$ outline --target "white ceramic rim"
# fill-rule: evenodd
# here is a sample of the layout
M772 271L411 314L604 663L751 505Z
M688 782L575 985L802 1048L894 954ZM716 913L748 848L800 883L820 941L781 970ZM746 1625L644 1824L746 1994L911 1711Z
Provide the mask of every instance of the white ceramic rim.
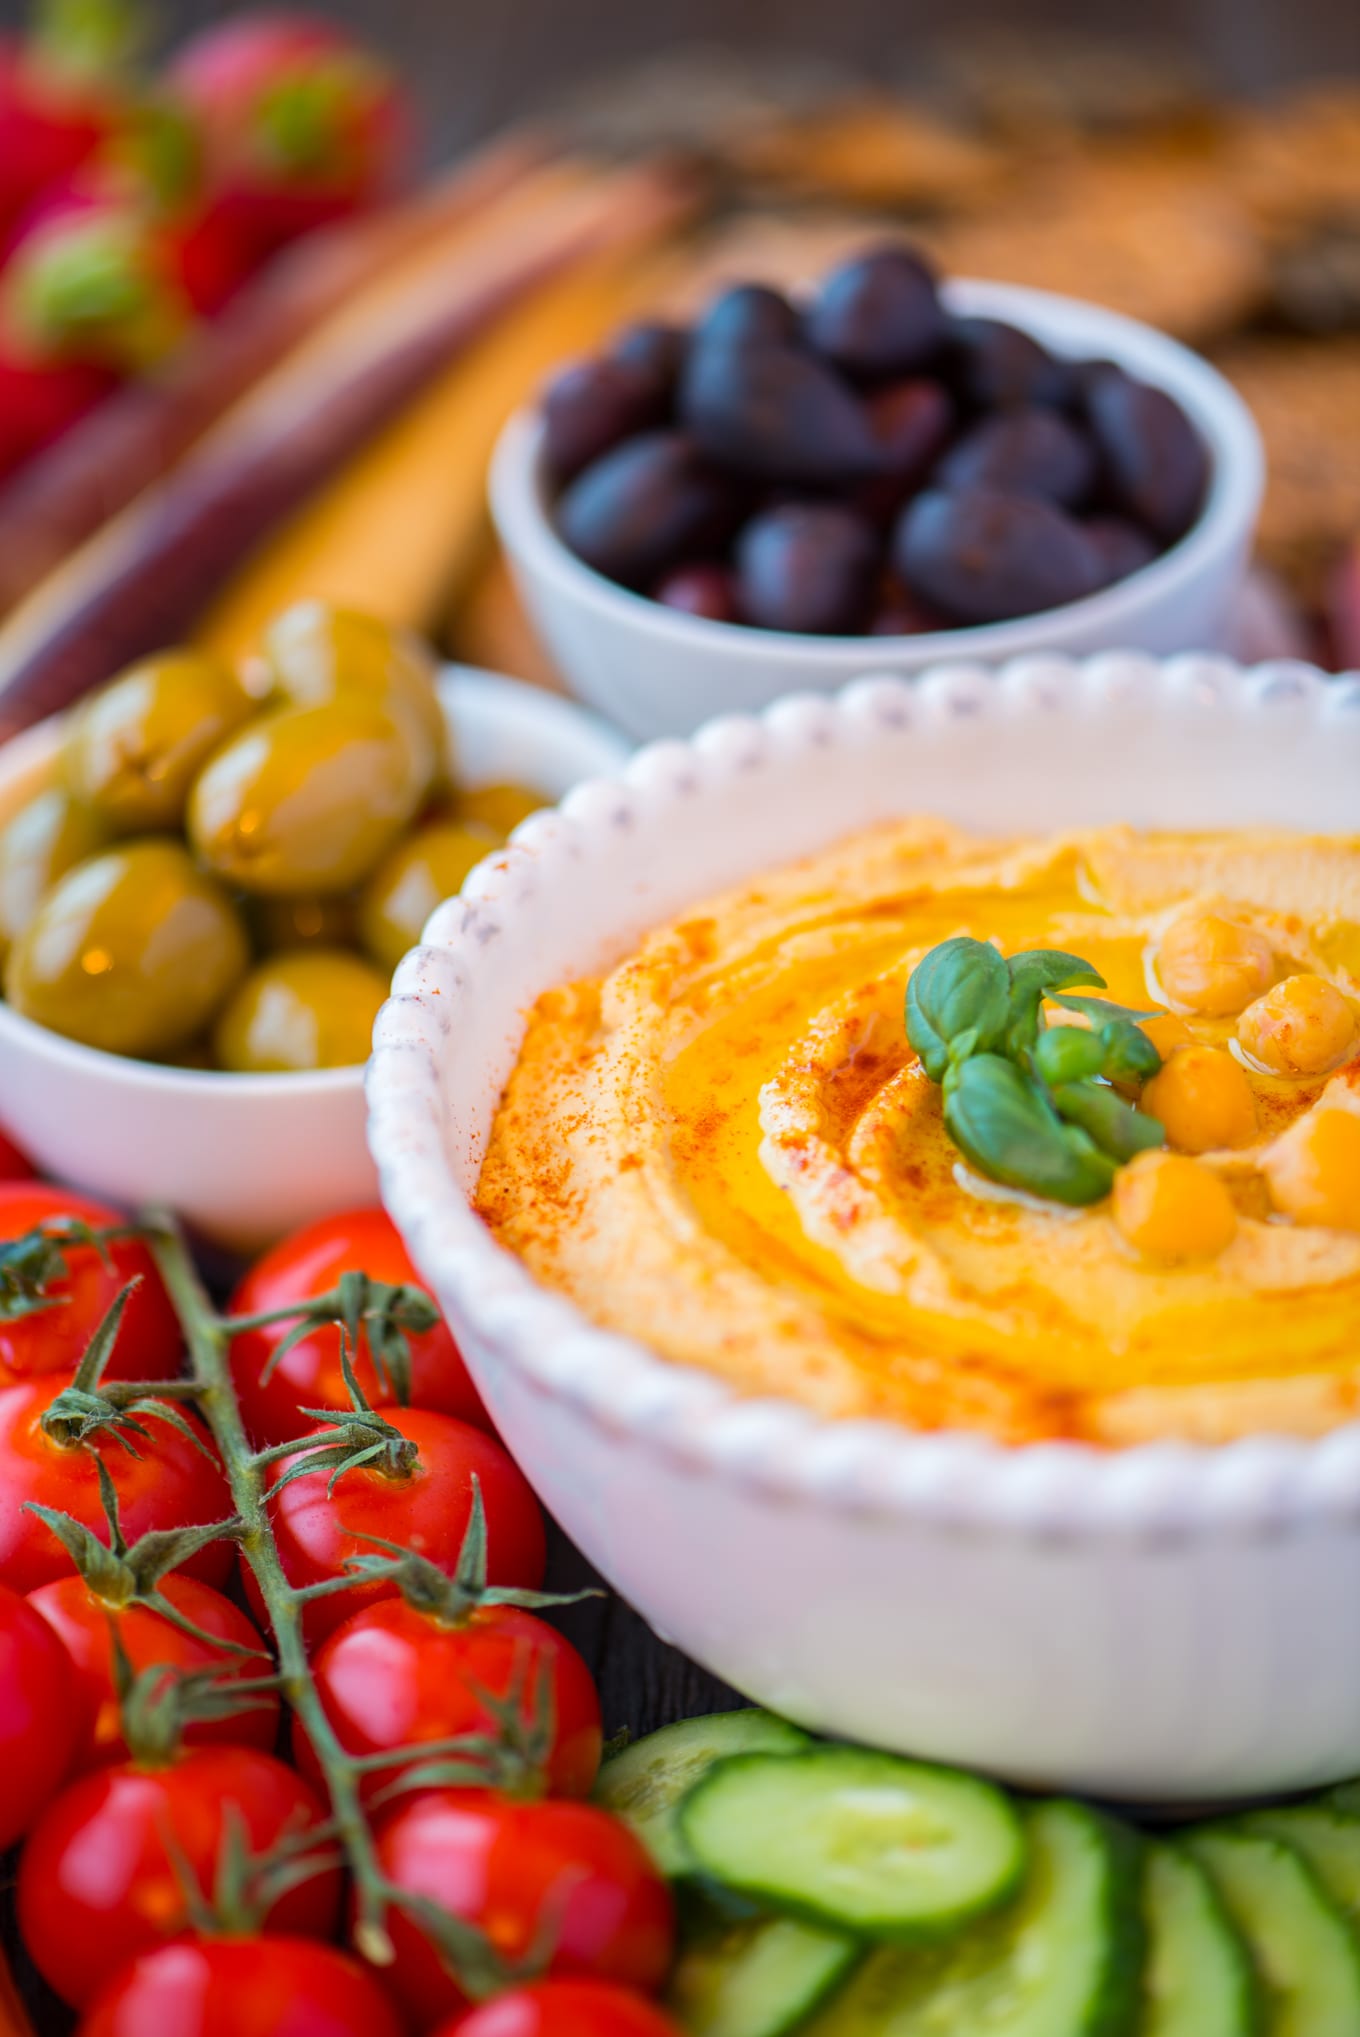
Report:
M58 1070L76 1065L97 1071L101 1079L124 1090L145 1092L149 1099L169 1091L181 1094L229 1093L242 1100L277 1097L283 1092L312 1094L355 1092L363 1065L298 1072L236 1073L219 1070L186 1069L115 1054L69 1039L18 1013L0 998L0 1055L20 1047L27 1056L41 1058ZM440 668L439 681L474 695L479 712L520 722L535 721L542 742L558 741L599 762L611 754L622 759L630 745L601 718L581 703L524 682L474 667L446 664ZM55 729L64 717L57 714L0 745L0 783L20 778L50 762Z
M1260 1435L1220 1446L1160 1442L1107 1453L1080 1442L1007 1447L980 1435L912 1431L890 1422L825 1420L792 1401L747 1398L709 1374L661 1358L640 1343L598 1328L564 1298L538 1285L520 1261L496 1243L459 1186L444 1150L437 1064L429 1039L449 1037L452 1005L495 968L501 937L512 925L519 857L533 857L535 889L568 883L591 837L616 834L621 809L645 825L649 793L681 782L728 787L802 746L823 749L876 713L882 716L1007 714L1039 667L1093 710L1112 676L1152 688L1192 682L1211 665L1244 713L1281 711L1350 720L1360 712L1360 673L1331 678L1291 660L1243 670L1224 659L1165 660L1118 652L1079 662L1056 656L1019 658L991 673L951 664L913 679L867 677L833 696L792 694L757 717L720 717L687 741L665 739L638 751L619 775L581 785L557 808L524 824L507 848L479 866L397 971L393 995L379 1016L368 1074L369 1136L385 1203L426 1279L533 1388L572 1414L700 1476L713 1476L778 1502L915 1521L952 1533L1017 1536L1056 1545L1092 1539L1178 1547L1190 1540L1268 1538L1329 1522L1360 1523L1360 1421L1315 1440Z
M1014 651L1013 635L1021 629L1041 639L1045 625L1082 626L1112 646L1133 640L1131 621L1149 599L1160 601L1195 579L1210 560L1255 520L1266 477L1263 445L1251 412L1227 379L1201 356L1151 327L1094 304L1049 292L968 278L950 278L941 291L955 313L1006 319L1068 355L1110 356L1138 377L1163 387L1180 402L1208 445L1212 468L1206 500L1192 529L1161 556L1119 582L1080 601L991 624L902 637L814 636L760 629L691 616L610 581L575 557L560 537L549 513L543 477L543 423L536 407L522 408L506 423L493 456L488 485L493 517L503 542L535 574L599 613L621 610L690 638L696 658L719 642L725 653L763 660L777 652L781 661L824 673L830 660L851 680L867 658L906 652L924 662L960 658L994 659Z

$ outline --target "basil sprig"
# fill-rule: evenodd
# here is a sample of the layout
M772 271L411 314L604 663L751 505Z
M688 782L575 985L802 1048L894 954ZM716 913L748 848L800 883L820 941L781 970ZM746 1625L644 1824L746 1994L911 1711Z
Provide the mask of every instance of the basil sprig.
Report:
M1118 1166L1165 1141L1161 1123L1120 1097L1111 1083L1142 1083L1161 1067L1160 1055L1137 1022L1155 1014L1075 993L1077 985L1105 989L1105 981L1086 960L1057 950L1035 949L1005 959L992 944L959 935L933 948L908 978L906 1032L929 1078L942 1085L945 1127L971 1165L991 1180L1058 1202L1082 1207L1108 1195ZM1076 1012L1090 1027L1048 1027L1043 1010L1046 999Z

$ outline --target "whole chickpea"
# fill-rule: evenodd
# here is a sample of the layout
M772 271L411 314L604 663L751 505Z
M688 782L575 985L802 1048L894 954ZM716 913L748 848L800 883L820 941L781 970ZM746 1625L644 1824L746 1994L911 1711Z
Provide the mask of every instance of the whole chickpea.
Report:
M1178 918L1166 930L1158 950L1156 970L1169 1000L1203 1016L1220 1017L1237 1013L1268 989L1276 970L1273 949L1261 933L1217 914L1197 911Z
M1344 1106L1322 1104L1297 1120L1273 1145L1262 1164L1275 1208L1296 1222L1360 1233L1360 1114Z
M1185 1154L1249 1145L1258 1135L1256 1102L1246 1072L1226 1049L1194 1045L1176 1050L1142 1091L1141 1108L1163 1124L1170 1145Z
M1238 1042L1253 1061L1282 1076L1310 1076L1327 1072L1346 1059L1356 1040L1356 1019L1348 1000L1329 981L1317 975L1304 973L1289 977L1276 984L1242 1013L1237 1028Z
M1239 1224L1233 1200L1222 1180L1199 1160L1162 1151L1146 1151L1118 1172L1113 1189L1113 1218L1123 1237L1143 1255L1170 1263L1207 1260L1219 1256L1233 1240Z

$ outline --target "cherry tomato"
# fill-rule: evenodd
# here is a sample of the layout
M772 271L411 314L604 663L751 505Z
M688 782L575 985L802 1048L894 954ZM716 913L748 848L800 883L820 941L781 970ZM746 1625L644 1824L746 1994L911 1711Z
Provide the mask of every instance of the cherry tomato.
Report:
M33 1381L0 1389L0 1580L23 1593L74 1571L72 1560L58 1539L25 1505L31 1500L75 1517L105 1542L109 1535L100 1495L96 1455L103 1459L117 1492L122 1529L129 1544L148 1531L227 1520L233 1512L229 1489L205 1428L191 1412L183 1415L211 1455L207 1455L166 1421L140 1416L150 1430L150 1439L132 1438L139 1454L132 1455L109 1428L98 1431L84 1444L68 1448L51 1440L41 1428L41 1417L67 1383L62 1379ZM235 1560L235 1544L223 1541L209 1544L183 1566L186 1573L214 1586L225 1582Z
M147 1247L137 1240L119 1240L105 1246L109 1264L93 1246L63 1247L70 1271L48 1289L58 1300L52 1307L0 1321L0 1387L38 1375L72 1374L118 1291L138 1275L141 1283L130 1299L117 1343L104 1369L104 1378L126 1380L168 1378L179 1371L182 1337L176 1316ZM0 1248L39 1226L68 1218L100 1229L126 1222L119 1210L69 1190L38 1182L0 1181Z
M127 1757L114 1680L112 1638L117 1631L134 1672L162 1663L170 1671L213 1669L221 1681L270 1676L274 1665L257 1630L238 1608L219 1592L188 1577L173 1575L162 1580L159 1590L172 1606L204 1633L256 1652L246 1655L230 1652L184 1631L158 1611L142 1606L115 1607L102 1601L79 1576L71 1575L40 1586L28 1599L62 1641L76 1668L83 1729L74 1767L81 1770ZM263 1693L252 1708L224 1718L190 1722L184 1733L185 1744L247 1745L273 1750L280 1706L277 1693Z
M304 1938L274 1937L183 1939L146 1953L120 1969L100 1993L79 2026L79 2037L403 2037L397 2017L382 1991L357 1962L333 1948Z
M271 1508L276 1542L285 1574L297 1588L344 1575L348 1557L384 1554L362 1536L376 1536L413 1550L450 1574L455 1570L471 1513L474 1474L479 1482L486 1521L489 1583L533 1589L541 1583L546 1560L543 1517L531 1489L498 1440L450 1417L417 1409L387 1408L385 1419L418 1446L419 1462L412 1475L396 1479L368 1466L346 1471L330 1491L328 1469L298 1477L280 1491ZM398 1595L395 1583L378 1583L324 1596L305 1605L304 1625L313 1645L363 1607ZM253 1576L243 1562L247 1597L260 1620L264 1609Z
M367 1209L330 1217L292 1235L271 1250L246 1275L230 1302L233 1315L257 1314L316 1297L335 1287L344 1273L360 1271L389 1284L422 1284L393 1224L381 1209ZM260 1446L303 1436L316 1426L300 1409L349 1406L341 1368L341 1339L338 1325L319 1328L298 1342L266 1381L262 1376L270 1356L291 1328L286 1322L239 1334L231 1350L236 1387L247 1428ZM488 1419L446 1324L441 1320L431 1330L410 1335L412 1403L488 1427ZM397 1397L380 1383L365 1341L361 1340L356 1373L365 1396L373 1406L391 1406Z
M554 1795L586 1797L598 1772L602 1741L600 1704L588 1669L572 1645L544 1621L516 1607L486 1606L448 1625L397 1598L365 1609L341 1625L322 1646L312 1664L319 1695L343 1748L361 1757L472 1733L496 1733L497 1721L485 1698L519 1697L518 1709L531 1735L539 1705L546 1739L545 1786ZM315 1754L299 1721L294 1721L293 1754L304 1774L320 1780ZM368 1780L373 1794L414 1764L408 1762L377 1771Z
M23 1180L32 1177L35 1170L27 1157L4 1132L0 1129L0 1180Z
M308 1785L282 1762L252 1747L197 1747L158 1770L127 1763L90 1772L67 1787L37 1820L20 1860L18 1907L22 1937L36 1966L63 2000L82 2008L125 1962L186 1930L189 1917L180 1872L187 1872L210 1899L230 1834L237 1831L253 1856L323 1820L322 1804ZM337 1922L341 1876L333 1868L286 1892L269 1910L265 1925L306 1937L328 1937Z
M679 2027L641 1996L613 1986L587 1981L557 1980L516 1988L441 2026L433 2037L682 2037Z
M0 1853L24 1833L60 1785L75 1754L80 1729L81 1712L74 1669L64 1649L34 1609L16 1593L0 1585Z
M509 1960L524 1959L533 1949L551 1945L549 1975L604 1979L646 1992L660 1989L668 1971L675 1937L672 1893L632 1831L598 1807L557 1800L526 1802L479 1790L441 1789L418 1796L390 1812L375 1832L380 1865L392 1884L426 1897L483 1932L496 1952ZM427 1934L396 1907L387 1918L397 1958L384 1972L390 1990L421 2030L467 2003Z

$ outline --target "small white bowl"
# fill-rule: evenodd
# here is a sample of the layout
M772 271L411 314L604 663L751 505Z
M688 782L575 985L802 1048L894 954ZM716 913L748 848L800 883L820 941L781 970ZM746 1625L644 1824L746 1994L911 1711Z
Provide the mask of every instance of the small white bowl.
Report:
M942 290L951 312L997 318L1024 329L1060 356L1113 359L1138 378L1160 386L1176 399L1208 445L1213 468L1206 503L1193 529L1162 558L1086 600L1008 622L891 639L813 637L719 623L685 615L610 582L576 558L555 531L543 469L541 420L536 410L523 410L509 422L496 449L490 483L493 515L523 599L550 653L576 694L639 739L687 733L717 713L758 710L795 687L829 691L850 682L871 662L875 669L912 675L947 658L997 662L1034 651L1088 652L1123 646L1154 652L1225 648L1232 607L1242 585L1264 483L1264 452L1251 414L1228 382L1203 359L1148 326L1088 303L1016 286L954 278Z
M1355 829L1360 821L1360 675L1329 682L1308 667L1114 654L1079 665L1060 657L860 682L832 700L807 694L638 753L618 777L582 787L475 874L401 966L376 1029L367 1087L384 1200L447 1315L502 1434L568 1534L656 1629L745 1693L814 1727L1039 1783L1131 1799L1203 1802L1318 1784L1360 1771L1360 1423L1313 1442L1263 1435L1217 1449L1172 1443L1105 1453L1074 1444L1005 1449L977 1435L921 1434L884 1422L822 1420L792 1402L741 1398L717 1379L594 1327L495 1243L470 1206L490 1125L534 998L547 987L605 966L697 899L892 815L931 812L982 830L1039 832L1123 820L1150 827Z
M0 1121L45 1174L131 1209L152 1201L172 1206L204 1235L235 1250L251 1252L310 1219L373 1200L377 1183L364 1138L363 1071L360 1067L295 1075L245 1075L179 1070L117 1056L76 1044L16 1014L0 1001ZM584 711L535 687L466 668L450 668L439 682L464 781L471 786L506 780L525 782L555 800L580 780L619 764L628 746ZM0 749L0 822L48 782L61 738L60 720L53 718Z

